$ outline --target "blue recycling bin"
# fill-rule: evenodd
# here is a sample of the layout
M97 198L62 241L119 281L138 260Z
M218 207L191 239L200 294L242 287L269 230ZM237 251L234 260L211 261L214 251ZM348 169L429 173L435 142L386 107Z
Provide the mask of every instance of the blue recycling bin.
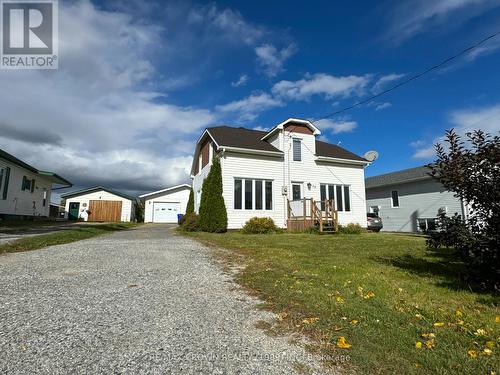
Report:
M183 214L177 214L178 225L179 223L180 225L181 220L183 216Z

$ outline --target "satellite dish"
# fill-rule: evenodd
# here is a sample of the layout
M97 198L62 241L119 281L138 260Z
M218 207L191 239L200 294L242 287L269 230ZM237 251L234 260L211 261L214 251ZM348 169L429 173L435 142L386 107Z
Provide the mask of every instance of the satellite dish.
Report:
M364 158L370 162L372 162L376 160L379 156L378 152L376 151L369 151L364 154Z

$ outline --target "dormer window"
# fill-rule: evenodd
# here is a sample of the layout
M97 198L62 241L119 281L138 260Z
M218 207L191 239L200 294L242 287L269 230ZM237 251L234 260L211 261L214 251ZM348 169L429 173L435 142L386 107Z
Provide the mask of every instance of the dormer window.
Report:
M301 143L301 139L294 138L293 141L293 161L302 161L302 157L301 148L302 150Z

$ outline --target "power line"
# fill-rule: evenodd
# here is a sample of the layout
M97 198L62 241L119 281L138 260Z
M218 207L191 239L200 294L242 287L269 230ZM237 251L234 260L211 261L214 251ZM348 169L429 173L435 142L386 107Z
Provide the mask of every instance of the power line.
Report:
M488 41L500 35L500 31L490 35L471 46L433 66L430 67L421 72L414 75L391 87L383 91L368 98L336 111L329 114L323 116L311 122L315 123L319 121L336 115L355 108L359 106L367 103L379 97L397 89L413 81L418 79L427 74L442 67L452 61L466 54L479 47Z

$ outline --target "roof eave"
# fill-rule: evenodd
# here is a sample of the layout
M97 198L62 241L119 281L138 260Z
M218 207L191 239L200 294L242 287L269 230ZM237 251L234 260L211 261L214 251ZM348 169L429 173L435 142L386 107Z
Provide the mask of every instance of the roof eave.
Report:
M288 118L288 119L284 121L276 126L264 136L261 140L264 140L270 137L275 132L279 130L283 130L284 126L288 123L292 122L297 123L308 126L313 132L313 135L321 135L321 131L310 122L311 121L300 119L292 118Z
M349 164L364 165L366 166L370 164L370 162L362 160L346 159L341 158L337 158L322 156L316 156L315 160L320 161L338 163L345 164Z
M172 187L145 194L139 196L139 198L143 198L154 195L159 194L170 191L178 189L182 187L192 188L191 187L189 184L181 184Z
M397 185L421 181L426 180L434 179L434 177L432 176L422 176L422 177L407 179L403 180L377 184L369 186L370 185L366 185L366 179L365 182L365 187L368 189L381 187Z
M227 146L220 146L219 149L225 151L241 153L250 154L262 155L275 156L283 156L284 154L283 152L279 151L258 150L254 149L243 148Z

